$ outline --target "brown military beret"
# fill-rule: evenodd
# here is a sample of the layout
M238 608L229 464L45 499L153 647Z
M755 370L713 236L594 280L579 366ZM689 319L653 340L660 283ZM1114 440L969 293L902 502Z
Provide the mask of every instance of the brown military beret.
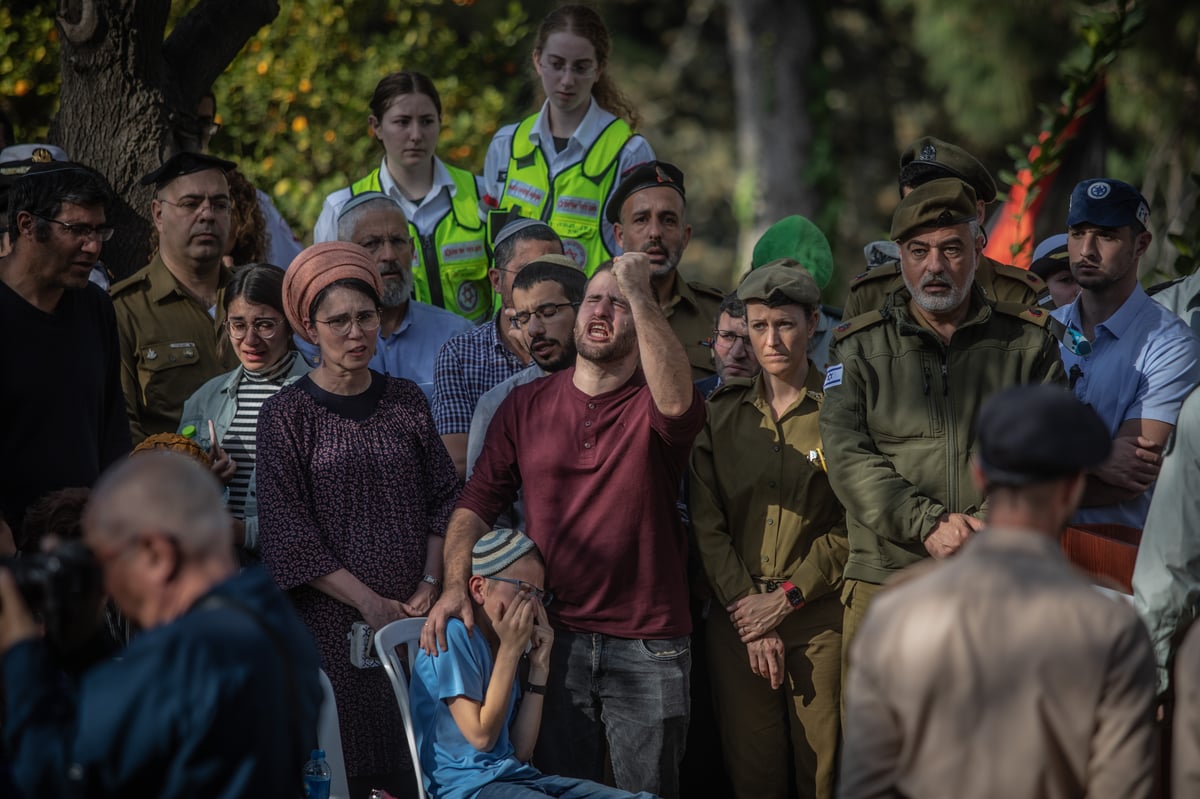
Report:
M956 178L945 178L932 181L915 189L901 201L894 212L890 236L893 241L902 241L921 228L944 228L966 223L976 218L976 195L970 186Z
M956 177L968 183L973 189L977 197L988 204L996 199L997 189L992 177L986 168L967 151L955 145L930 136L920 138L908 146L901 155L900 166L902 173L905 167L914 162L930 165L946 173L945 177Z
M779 259L753 270L742 280L737 289L737 297L744 302L753 301L767 301L776 295L781 295L797 304L815 308L820 302L820 290L813 276L804 267L791 265L797 263L790 259Z

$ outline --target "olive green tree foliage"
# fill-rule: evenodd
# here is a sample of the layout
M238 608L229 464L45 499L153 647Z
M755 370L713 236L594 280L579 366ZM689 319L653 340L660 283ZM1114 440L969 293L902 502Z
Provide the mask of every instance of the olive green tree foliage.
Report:
M1041 120L1036 132L1025 133L1020 145L1010 145L1007 150L1015 168L1002 170L999 174L1000 181L1009 186L1016 186L1019 172L1027 169L1032 180L1017 212L1018 217L1028 214L1042 192L1041 179L1056 173L1077 141L1065 135L1072 123L1094 112L1095 97L1102 100L1107 71L1122 51L1130 46L1145 19L1144 9L1135 2L1122 0L1110 9L1102 9L1080 19L1078 41L1070 56L1062 62L1061 73L1065 88L1056 103L1039 105ZM1061 227L1060 209L1051 208L1040 226L1039 237ZM1037 241L1013 242L1010 248L1013 259L1023 251L1032 251ZM1068 187L1060 186L1055 198L1060 201Z
M1101 126L1100 153L1088 176L1108 175L1138 185L1151 203L1154 242L1141 263L1147 281L1175 274L1178 251L1169 242L1200 239L1194 228L1197 191L1189 176L1200 170L1200 65L1200 8L1167 0L1016 0L998 3L986 0L882 0L886 23L899 30L912 46L890 55L884 65L893 65L908 53L921 61L916 82L893 94L890 106L899 146L926 132L966 146L997 174L1010 178L1027 160L1030 140L1062 113L1066 100L1077 99L1087 72L1106 75L1106 96L1088 126ZM1065 221L1067 187L1056 186L1043 208L1048 219L1038 221L1039 236Z
M399 69L422 71L432 77L444 103L440 153L445 160L478 172L494 131L530 102L529 25L523 6L517 2L475 4L470 0L293 0L281 4L279 16L248 39L212 86L222 127L209 146L212 153L233 159L254 184L268 193L302 240L309 238L324 196L377 167L383 150L367 131L368 101L380 77ZM5 54L0 61L0 100L15 119L22 140L50 140L60 144L69 131L53 132L50 123L63 116L57 101L62 86L60 33L54 26L55 3L34 2L0 8L0 38ZM147 234L148 199L127 180L114 180L114 185L141 217L138 238ZM173 3L167 21L167 42L178 23L209 0ZM126 164L115 156L92 160L111 180ZM118 265L118 272L126 274L141 264Z
M325 195L349 184L379 165L383 148L368 131L369 100L379 79L398 69L422 72L433 78L443 104L443 121L439 154L447 162L479 172L488 143L498 127L512 117L512 107L528 90L529 23L520 4L495 2L474 5L428 0L381 2L377 0L295 0L285 6L276 22L253 37L214 87L222 129L210 144L213 151L235 160L257 186L268 193L302 239L309 239Z
M60 75L58 33L55 27L52 3L13 2L0 5L0 105L17 126L17 133L23 142L45 140L53 110L56 106Z

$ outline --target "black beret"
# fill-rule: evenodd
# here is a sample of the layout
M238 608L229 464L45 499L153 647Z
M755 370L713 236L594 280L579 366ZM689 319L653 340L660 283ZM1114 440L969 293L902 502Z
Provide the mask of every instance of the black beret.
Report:
M997 191L993 178L985 167L967 151L953 144L927 135L909 145L901 155L900 164L901 171L911 163L916 162L932 166L946 173L946 177L956 177L970 184L978 197L986 203L990 203L996 199Z
M660 186L667 186L674 189L686 200L684 185L684 176L681 170L674 165L663 161L649 161L632 168L622 179L610 198L605 212L608 222L616 224L619 220L621 207L627 198L640 190Z
M210 169L218 169L224 173L237 167L234 162L199 153L187 152L180 152L171 157L158 168L143 177L140 182L144 186L155 185L157 189L161 189L175 179L182 176Z
M1057 385L1039 384L1010 388L992 395L982 404L977 426L978 462L988 481L993 484L1018 486L1070 477L1102 463L1109 455L1112 443L1106 426L1093 409L1080 401L1067 389Z

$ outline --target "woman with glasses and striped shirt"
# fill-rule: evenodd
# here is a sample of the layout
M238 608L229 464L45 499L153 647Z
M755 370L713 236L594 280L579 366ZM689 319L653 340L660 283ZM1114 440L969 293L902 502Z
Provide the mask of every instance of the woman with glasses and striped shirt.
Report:
M235 519L235 540L241 545L243 558L257 549L258 523L256 488L256 438L260 408L267 399L308 372L309 368L292 346L291 329L283 313L282 298L283 270L270 264L250 264L235 271L224 293L225 319L229 340L221 345L233 347L241 364L232 371L209 380L184 403L179 432L194 438L212 456L214 473L226 484L228 506Z

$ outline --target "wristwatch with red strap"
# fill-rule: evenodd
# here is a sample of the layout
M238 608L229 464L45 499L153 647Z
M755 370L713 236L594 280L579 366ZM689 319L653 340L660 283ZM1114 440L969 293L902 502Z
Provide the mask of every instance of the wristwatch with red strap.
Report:
M805 601L801 591L790 581L785 581L780 585L780 589L784 592L786 598L793 610L797 610L805 605Z

